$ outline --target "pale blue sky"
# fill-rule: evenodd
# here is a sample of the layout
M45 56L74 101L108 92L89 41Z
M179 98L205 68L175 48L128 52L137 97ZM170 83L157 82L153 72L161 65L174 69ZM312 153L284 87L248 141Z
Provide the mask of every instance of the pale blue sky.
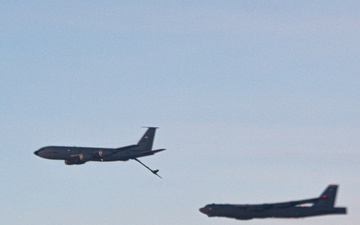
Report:
M0 1L0 92L2 164L0 172L1 192L0 216L1 224L27 225L75 225L155 224L159 225L228 224L267 224L356 225L360 220L359 192L360 152L360 3L356 1L304 1L293 3L286 1L177 1L170 2L148 1L52 1ZM285 201L318 196L329 183L340 184L337 205L348 207L349 215L311 218L300 220L257 220L242 222L229 219L208 218L197 210L208 203L257 203ZM145 164L159 170L164 179L160 180L135 162L91 163L80 166L67 166L61 161L44 160L33 155L34 151L46 145L67 145L116 147L136 143L145 130L140 126L160 126L155 141L154 148L167 148L167 151L142 159Z

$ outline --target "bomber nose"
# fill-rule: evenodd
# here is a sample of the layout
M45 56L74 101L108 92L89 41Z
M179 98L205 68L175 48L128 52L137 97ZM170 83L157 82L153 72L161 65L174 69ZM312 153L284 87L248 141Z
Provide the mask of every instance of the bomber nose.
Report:
M202 207L204 208L200 208L199 211L202 213L206 214L207 212L206 207Z
M34 152L35 155L40 156L39 154L40 154L41 149Z

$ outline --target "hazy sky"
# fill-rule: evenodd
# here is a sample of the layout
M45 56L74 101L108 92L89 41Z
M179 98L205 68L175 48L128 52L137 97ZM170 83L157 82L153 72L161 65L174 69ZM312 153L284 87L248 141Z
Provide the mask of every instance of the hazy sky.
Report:
M0 223L16 225L99 225L127 225L154 224L158 225L255 224L357 225L360 220L360 162L360 1L354 1L152 1L6 1L0 1L0 111L2 158L0 174ZM348 215L309 218L297 220L268 219L243 222L225 218L208 218L197 210L209 203L253 203L278 202L318 196L328 184L340 184L337 206L348 206ZM167 148L164 152L141 160L150 167L161 171L162 181L134 161L126 162L100 163L90 162L80 166L66 166L63 161L46 160L35 156L33 152L43 146L54 145L117 147L136 143L145 131L141 126L159 126L153 148Z

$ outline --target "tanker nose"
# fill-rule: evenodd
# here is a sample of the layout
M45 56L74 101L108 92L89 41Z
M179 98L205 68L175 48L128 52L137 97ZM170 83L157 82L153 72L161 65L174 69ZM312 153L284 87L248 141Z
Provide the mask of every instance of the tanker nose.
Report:
M40 148L40 149L34 152L34 154L40 157L44 157L43 156L45 152L44 153L45 149L46 148Z

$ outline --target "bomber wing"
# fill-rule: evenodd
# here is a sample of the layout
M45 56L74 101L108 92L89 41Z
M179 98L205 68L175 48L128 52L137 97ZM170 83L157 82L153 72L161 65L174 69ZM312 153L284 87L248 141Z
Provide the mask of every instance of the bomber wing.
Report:
M309 199L294 201L286 202L282 203L278 203L272 204L273 206L273 208L286 208L293 207L298 205L310 203L314 203L320 200L320 198L312 198L314 199Z
M277 208L288 208L303 204L310 203L314 203L320 200L320 198L312 198L314 199L310 199L295 201L286 202L278 203L269 203L254 205L234 205L235 208L241 208L250 211L258 212L263 211L270 209Z

